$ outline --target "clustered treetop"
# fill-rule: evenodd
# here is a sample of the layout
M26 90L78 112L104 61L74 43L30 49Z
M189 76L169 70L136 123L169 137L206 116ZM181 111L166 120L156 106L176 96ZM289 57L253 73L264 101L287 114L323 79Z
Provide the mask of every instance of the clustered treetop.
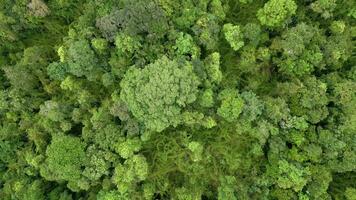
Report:
M144 124L149 130L160 132L171 125L175 127L181 122L180 116L184 108L195 101L197 97L199 81L197 76L193 73L193 67L191 63L185 61L179 62L180 61L170 60L166 57L162 57L153 63L146 66L141 70L134 66L127 71L120 84L121 87L120 96L123 101L136 119Z
M356 200L356 194L356 1L350 0L86 0L0 0L0 199L9 200L196 200L204 199L213 200L265 199L278 200Z

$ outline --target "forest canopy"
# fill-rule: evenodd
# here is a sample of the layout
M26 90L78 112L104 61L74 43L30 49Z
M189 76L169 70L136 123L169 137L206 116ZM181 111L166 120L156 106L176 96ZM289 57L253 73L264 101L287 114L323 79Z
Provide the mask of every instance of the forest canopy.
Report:
M356 200L356 0L351 0L0 0L0 200L317 200Z

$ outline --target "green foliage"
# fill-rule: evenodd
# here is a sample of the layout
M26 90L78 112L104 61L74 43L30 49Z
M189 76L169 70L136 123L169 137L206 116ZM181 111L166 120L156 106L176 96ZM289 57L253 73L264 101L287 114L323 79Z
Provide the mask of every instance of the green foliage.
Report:
M287 18L295 14L296 12L297 7L296 3L292 0L270 0L265 4L263 8L262 8L257 12L257 16L262 25L265 25L271 27L275 27L283 25L283 24Z
M288 83L284 88L290 96L289 101L290 99L290 104L291 114L299 116L303 116L312 123L317 123L326 118L328 113L327 105L329 101L326 93L327 91L327 85L324 83L318 80L314 77L307 77L304 82L304 84L299 86Z
M78 138L70 136L62 135L54 135L52 141L45 152L47 157L44 164L41 169L41 173L49 180L59 180L76 181L80 178L81 174L81 168L86 159L86 155L84 150L85 144Z
M221 102L221 104L217 111L217 114L229 122L233 122L234 121L238 118L241 113L243 109L244 103L243 99L241 98L236 90L232 89L225 89L219 94L219 98L218 98Z
M211 54L205 59L205 69L209 80L208 87L212 84L219 85L222 80L222 75L223 77L220 67L220 57L221 57L219 53L216 52Z
M61 63L55 62L50 64L49 64L47 68L47 72L49 77L54 80L58 80L60 81L64 80L69 70L69 67L67 63Z
M251 23L247 23L243 28L243 34L244 38L248 39L250 43L255 44L253 45L258 45L258 43L264 38L262 37L261 36L262 32L261 30L261 26L259 24Z
M302 23L285 32L282 36L281 40L276 40L274 44L277 51L282 53L282 58L276 58L275 61L281 71L289 75L302 76L306 74L310 74L312 72L317 68L323 68L324 65L323 60L324 55L321 49L320 45L322 45L325 39L320 35L320 30L303 23Z
M180 32L175 42L176 43L173 47L179 56L180 55L191 55L192 58L198 58L200 51L199 49L194 42L194 40L192 36L188 34L181 32Z
M249 121L253 121L257 119L262 113L264 106L262 101L258 99L258 98L253 92L249 91L250 92L245 92L241 93L241 96L245 103L244 104L243 110L242 113L242 117Z
M356 196L356 73L355 38L356 1L349 0L120 0L0 0L0 200L71 200L75 199L102 200L217 200L251 199L302 200L354 200Z
M199 142L191 142L188 144L188 148L192 153L192 160L195 162L200 161L202 159L203 147Z
M208 89L206 90L205 90L201 96L200 102L199 102L201 106L206 107L212 107L214 104L214 94L212 89Z
M96 20L96 25L100 30L105 38L112 41L117 33L121 30L130 35L143 34L148 36L146 37L158 38L163 37L168 28L168 24L164 13L160 7L156 3L152 1L148 2L141 0L137 1L125 1L125 7L119 10L115 9L108 15L100 18Z
M121 194L119 191L113 190L111 191L100 191L97 196L97 199L100 200L121 200L126 199L128 198L124 196L126 195Z
M268 98L264 100L265 106L265 113L267 118L273 123L277 123L284 119L288 119L287 118L289 114L289 109L287 104L283 99L279 98L274 98L268 97Z
M107 49L108 47L108 43L105 39L101 38L94 38L91 42L91 43L93 47L96 51L96 52L100 54L104 53Z
M354 188L347 188L345 192L345 195L347 200L351 200L356 199L356 189Z
M114 155L110 152L106 152L99 149L94 146L90 146L86 151L86 153L88 156L87 162L85 164L85 169L84 169L82 174L89 179L94 181L98 180L103 176L108 175L110 172L109 168L111 167L111 162L112 162L116 161L113 159L115 155Z
M243 35L240 29L240 26L237 25L235 26L231 24L226 24L223 26L223 30L225 37L225 38L228 42L234 51L236 51L240 49L240 48L244 46Z
M119 55L125 55L129 56L131 55L140 48L141 48L141 44L140 43L139 38L134 38L128 35L124 34L117 34L117 35L115 38L115 44Z
M84 76L91 77L92 74L99 70L97 60L94 53L89 44L90 43L85 40L79 40L81 41L76 41L70 44L70 45L67 52L65 52L64 60L68 62L69 70L69 72L76 76L80 77Z
M345 22L341 21L333 21L330 27L330 30L335 34L342 34L345 30Z
M126 159L127 159L133 156L133 154L140 151L142 146L141 141L137 138L133 138L135 139L129 139L122 143L117 146L116 150L119 154L122 157Z
M301 190L307 182L306 177L310 173L308 168L302 169L301 169L296 166L291 164L284 160L283 160L278 163L278 175L277 182L278 186L284 189L291 188L296 192Z
M148 174L148 167L146 159L141 155L135 155L130 158L130 159L126 160L124 164L122 165L120 164L115 167L115 171L113 177L113 182L117 185L119 190L123 192L127 191L130 187L131 184L134 184L143 181L147 178Z
M168 57L163 57L154 63L148 65L143 69L139 69L132 67L126 72L125 76L120 85L122 89L120 96L121 98L127 105L132 114L150 130L161 132L166 128L170 126L177 126L180 122L180 114L183 108L196 100L197 88L199 83L198 79L194 74L191 64L186 61L180 62L166 58Z
M235 193L234 189L234 185L236 185L236 181L235 177L231 176L227 176L225 177L221 177L220 180L220 185L218 188L218 200L224 200L226 199L237 200L237 199L234 193Z
M327 19L333 16L333 10L336 8L337 4L337 0L317 0L311 4L311 9L315 12L319 14L324 18Z
M206 14L199 18L196 22L192 29L193 30L199 45L201 45L207 49L208 50L212 51L216 49L218 45L219 32L221 31L221 28L218 23L218 19L214 15Z

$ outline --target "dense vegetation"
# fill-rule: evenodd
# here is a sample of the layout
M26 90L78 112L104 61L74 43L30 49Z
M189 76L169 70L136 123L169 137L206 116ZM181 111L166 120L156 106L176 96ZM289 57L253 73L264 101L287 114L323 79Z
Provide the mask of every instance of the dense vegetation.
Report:
M250 199L263 200L356 200L356 2L352 0L0 0L0 200L70 200L74 199L105 200L246 200Z

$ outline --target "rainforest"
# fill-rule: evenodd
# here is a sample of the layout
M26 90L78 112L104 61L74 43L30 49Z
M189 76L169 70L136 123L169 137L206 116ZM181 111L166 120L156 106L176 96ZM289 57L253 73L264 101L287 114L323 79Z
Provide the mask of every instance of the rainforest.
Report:
M0 200L356 200L356 0L0 0Z

